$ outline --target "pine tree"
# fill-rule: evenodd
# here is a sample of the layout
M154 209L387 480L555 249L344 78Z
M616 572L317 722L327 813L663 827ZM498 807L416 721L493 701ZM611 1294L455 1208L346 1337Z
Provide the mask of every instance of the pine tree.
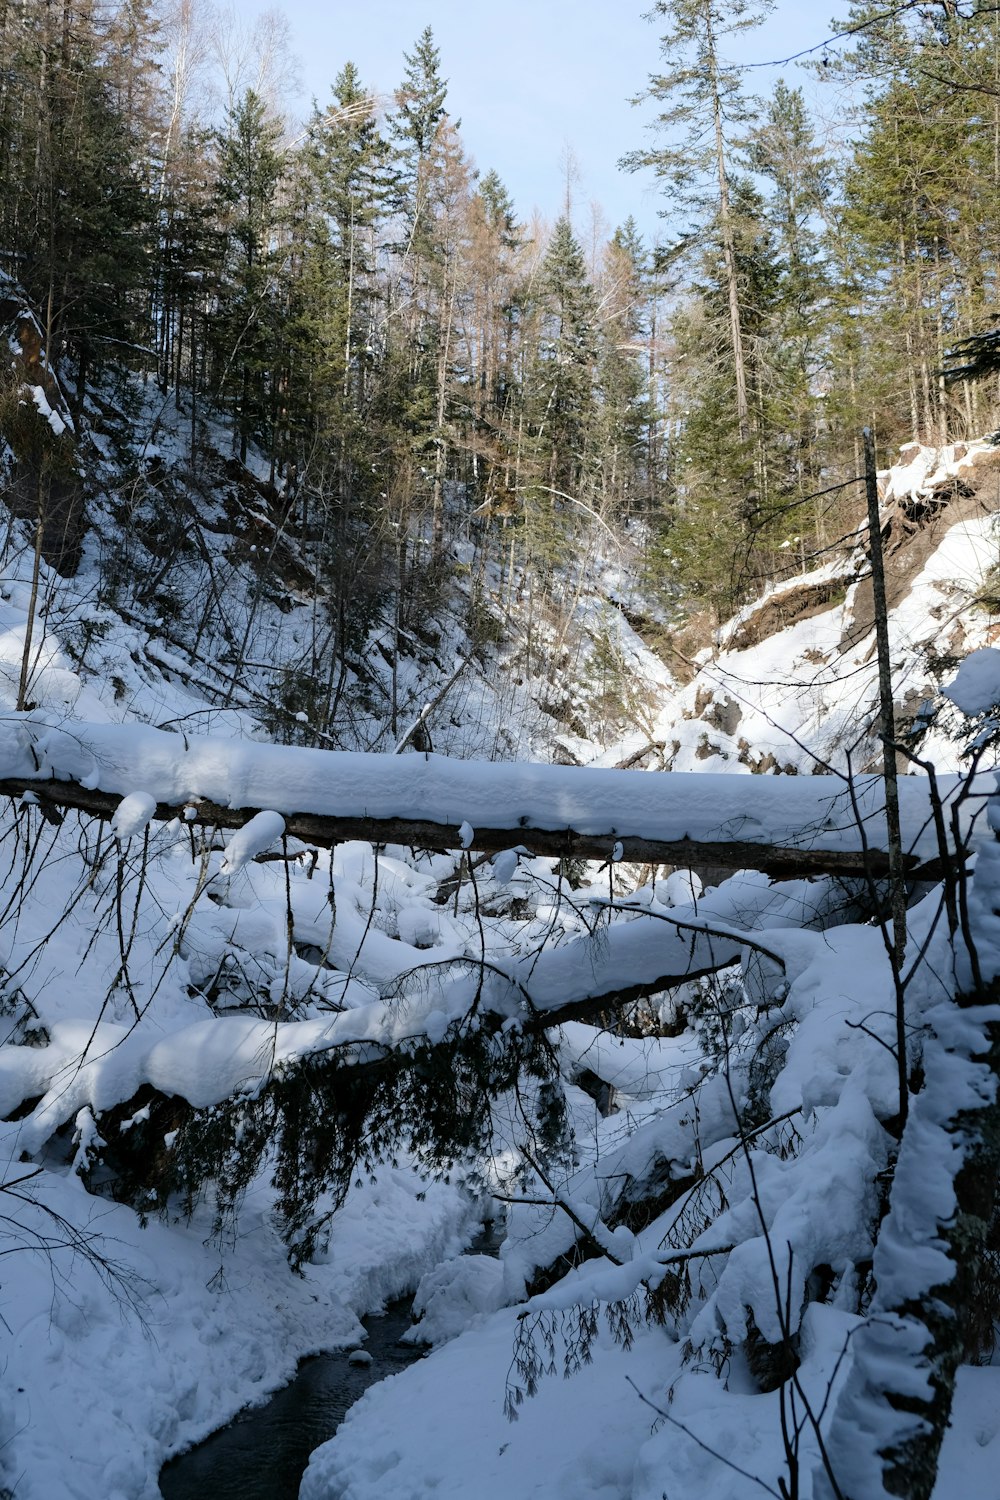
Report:
M602 512L628 514L634 507L647 510L650 495L649 476L652 463L650 435L652 419L648 373L648 335L645 283L649 259L632 217L616 232L605 249L600 302L600 350L599 361L600 411L598 444L599 484Z
M427 26L418 38L412 53L404 53L405 70L404 79L395 94L396 112L391 128L400 146L401 154L411 163L411 173L433 151L439 125L446 115L447 83L440 76L440 52L434 42L431 26Z
M396 93L396 111L389 124L396 141L401 184L401 234L395 297L403 308L402 325L405 346L392 352L397 370L405 368L401 470L410 476L404 486L409 524L430 510L431 561L440 560L443 538L444 493L453 434L449 420L449 401L469 199L473 179L458 133L445 108L446 82L441 78L439 53L428 26L405 59L405 79Z
M741 95L739 67L723 62L719 49L724 40L759 24L770 5L766 0L659 0L649 15L668 18L671 28L659 39L664 71L651 76L646 95L665 105L657 120L658 129L671 137L669 144L629 154L622 163L629 169L653 166L673 212L709 214L717 225L722 248L735 405L740 441L750 443L751 427L746 354L737 277L734 217L731 202L731 129L747 119L747 107Z
M762 489L785 513L790 502L820 488L824 457L818 442L824 389L830 385L828 322L830 284L819 226L830 194L831 168L815 144L802 93L779 80L765 116L750 137L746 153L748 165L770 189L769 204L774 225L778 277L767 327L761 331L761 363L766 372L765 484ZM810 518L799 508L791 517L795 531L803 529Z
M316 560L316 589L325 599L329 624L324 638L314 637L311 675L316 685L311 713L320 730L327 732L343 686L348 652L361 641L373 618L375 580L385 569L387 543L384 500L386 458L393 432L385 357L387 309L379 276L387 220L394 201L395 181L388 145L378 126L375 103L350 61L337 74L326 109L314 109L292 190L294 256L289 327L293 376L284 409L295 490L300 499L300 524Z
M348 62L335 79L329 106L323 113L316 109L309 125L303 163L308 181L301 273L302 319L311 337L312 386L343 415L364 410L378 348L381 294L377 284L379 234L390 208L395 184L389 161L389 146L379 131L374 104L352 63Z
M227 128L220 136L217 194L223 219L226 248L219 308L212 321L219 394L231 394L234 416L234 440L241 462L245 462L250 439L270 441L273 433L272 380L279 323L279 284L284 252L279 236L281 213L279 190L284 171L284 159L279 147L281 128L277 121L269 119L262 99L249 90L228 115Z
M186 385L191 399L192 423L195 424L197 396L203 381L207 304L216 291L224 249L223 239L218 230L212 190L213 168L209 133L192 125L182 131L172 148L161 177L158 198L158 247L156 284L152 291L160 386L165 393L172 384L177 402L181 401L182 384Z
M523 239L511 197L495 170L484 175L469 200L467 298L465 369L471 418L465 440L471 455L471 472L466 477L478 496L494 502L511 491L516 440L516 410L519 406L516 367L516 279Z
M596 370L598 339L596 300L588 278L584 255L567 217L558 219L541 265L539 298L541 318L533 384L535 447L542 460L542 473L548 488L574 496L583 486L587 470L589 441L596 400Z
M952 333L969 334L996 299L998 158L995 150L1000 117L995 85L1000 49L996 17L984 11L906 9L892 13L868 4L852 6L850 18L859 42L835 70L863 89L857 142L844 182L845 212L837 249L841 278L855 282L854 301L844 311L862 335L854 340L858 371L858 404L864 417L890 444L905 438L942 442L957 419L968 429L976 426L973 392L965 385L960 414L946 390L941 368Z
M96 366L145 333L147 269L154 209L149 189L148 137L155 114L156 46L154 26L144 33L108 20L87 0L54 10L37 2L20 7L12 70L5 84L0 112L0 129L6 131L5 234L27 294L44 311L48 348L66 347L76 368L76 407L82 409L87 383Z
M709 604L719 621L750 593L766 568L767 523L780 493L772 493L770 384L767 367L768 337L778 304L780 269L761 194L745 179L734 179L732 193L733 259L746 352L748 409L754 441L745 442L733 401L728 287L729 269L719 225L705 243L699 279L673 319L675 514L669 517L666 542L671 578L690 600Z

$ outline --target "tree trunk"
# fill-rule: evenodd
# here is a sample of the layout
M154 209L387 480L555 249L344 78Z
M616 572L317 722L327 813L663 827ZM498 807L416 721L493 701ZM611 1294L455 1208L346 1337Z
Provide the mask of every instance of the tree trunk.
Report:
M709 32L707 44L710 68L716 163L719 192L719 210L733 358L738 426L741 443L748 443L750 436L750 425L745 353L743 341L735 247L722 121L722 108L719 94L716 52L710 17L707 21Z

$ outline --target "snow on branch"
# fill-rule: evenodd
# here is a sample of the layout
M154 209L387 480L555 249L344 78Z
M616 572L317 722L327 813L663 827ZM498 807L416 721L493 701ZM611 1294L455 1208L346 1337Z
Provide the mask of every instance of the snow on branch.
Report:
M341 1061L361 1066L378 1061L388 1051L460 1022L475 1005L496 1025L515 1024L524 1031L542 1029L728 965L740 959L740 940L664 928L641 919L613 924L596 940L585 937L542 952L489 965L465 967L399 1002L389 998L357 1006L323 1020L274 1022L237 1016L200 1020L162 1036L155 1031L102 1022L92 1029L72 1021L52 1026L49 1046L0 1046L0 1117L7 1117L27 1099L42 1096L22 1128L22 1146L36 1150L58 1126L87 1105L100 1110L127 1099L142 1083L201 1108L259 1089L279 1070L306 1057L337 1051ZM768 927L807 919L816 897L812 886L773 889L762 875L732 879L697 904L699 916Z
M955 954L959 997L941 1001L925 1014L929 1029L922 1052L923 1086L913 1098L894 1171L888 1214L881 1226L874 1255L875 1294L867 1317L852 1336L850 1368L831 1425L830 1446L842 1490L853 1499L906 1495L911 1500L929 1500L936 1481L940 1449L949 1421L958 1366L971 1353L973 1310L981 1294L980 1275L996 1211L1000 1144L1000 925L996 916L1000 898L1000 798L992 799L988 817L995 836L980 851L969 902L973 949ZM814 1493L828 1500L832 1493L826 1474L818 1474Z

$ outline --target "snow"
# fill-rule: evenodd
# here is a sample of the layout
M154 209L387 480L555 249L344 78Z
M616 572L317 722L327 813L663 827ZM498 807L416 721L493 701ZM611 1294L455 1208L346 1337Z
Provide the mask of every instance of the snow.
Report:
M435 754L308 749L300 742L317 717L293 708L280 723L296 744L268 743L274 668L294 662L302 612L263 608L254 631L233 601L233 630L252 662L232 687L216 636L198 656L97 599L94 550L73 582L42 574L49 605L35 624L29 713L13 711L26 637L31 548L5 563L0 614L0 775L31 784L70 779L120 799L109 829L70 814L61 828L45 822L31 791L0 825L1 1114L10 1233L0 1304L7 1326L0 1414L0 1479L26 1500L155 1500L159 1465L289 1377L299 1357L323 1348L359 1351L359 1315L415 1290L413 1341L431 1349L427 1359L371 1389L309 1465L304 1500L540 1496L548 1500L741 1500L784 1475L778 1394L759 1393L739 1343L752 1320L765 1339L782 1332L770 1255L801 1344L800 1388L856 1441L862 1426L838 1394L858 1374L852 1351L899 1376L921 1338L893 1309L945 1274L934 1223L951 1211L957 1145L948 1112L988 1099L992 1081L976 1058L993 1009L956 1013L950 999L972 974L960 942L950 946L936 888L910 911L908 1019L928 1077L895 1169L899 1191L873 1245L897 1102L890 970L881 933L856 919L852 892L833 882L630 868L627 838L742 840L827 849L858 847L845 766L870 763L875 671L868 636L852 638L859 595L842 561L810 579L843 593L825 609L743 649L763 609L794 595L801 579L778 585L721 633L691 686L680 689L611 605L580 605L651 693L639 726L566 739L580 766L542 765L553 727L529 706L540 684L469 666L455 686ZM574 1136L536 1172L522 1112L537 1079L497 1101L489 1154L444 1181L404 1154L359 1177L301 1277L290 1274L266 1172L251 1184L236 1224L214 1234L211 1186L187 1223L176 1206L148 1224L80 1177L99 1156L113 1106L129 1139L148 1122L147 1089L206 1110L254 1094L279 1072L329 1050L357 1064L414 1036L439 1040L466 1017L514 1037L549 1013ZM992 516L947 531L894 613L897 693L932 702L935 721L920 746L949 774L960 770L959 720L917 658L966 612L968 655L947 698L973 717L995 706L1000 654L966 604L996 543ZM493 828L575 829L608 836L614 869L587 867L580 890L518 843L456 883L457 857L354 842L309 853L285 832L290 815L414 818L454 829L463 848ZM963 1369L934 1499L993 1493L998 1449L996 1369ZM969 911L985 976L1000 972L1000 851L982 817ZM541 1378L510 1424L503 1409L517 1337L531 1329L569 1379ZM886 503L907 500L968 461L928 450L887 480ZM901 786L907 840L921 856L936 856L926 777L908 775ZM70 1249L40 1254L36 1238L54 1233L49 1207L116 1262L116 1283ZM402 722L436 697L435 672L398 663ZM223 847L186 810L206 801L249 813ZM500 1258L463 1254L485 1212L507 1215ZM667 985L619 1033L612 1006L623 987ZM881 779L855 781L869 841L882 842ZM677 1276L691 1286L658 1324L646 1320L644 1299ZM815 1436L801 1436L802 1500L819 1495ZM658 745L672 772L609 769ZM879 1286L872 1320L859 1320L860 1290L873 1254ZM575 1369L580 1312L597 1320L591 1361ZM566 1018L564 1007L588 996L610 997L586 1021ZM608 1324L624 1307L635 1327L627 1349ZM353 743L392 748L374 717ZM994 781L990 774L963 807L964 829ZM750 775L768 754L797 776ZM166 463L182 441L166 427L156 443ZM812 1300L825 1267L832 1276L825 1302ZM961 800L962 778L944 774L944 790ZM177 808L176 820L156 822L157 803ZM448 633L439 661L460 656Z
M974 716L986 713L1000 704L1000 650L993 647L984 647L972 653L962 661L954 681L944 687L944 694L967 715Z
M359 1190L335 1222L338 1254L293 1278L270 1228L271 1204L269 1192L255 1188L243 1208L240 1235L225 1249L210 1239L210 1215L200 1215L192 1225L154 1222L137 1234L132 1211L87 1197L72 1179L49 1173L35 1195L115 1257L117 1281L107 1288L81 1257L56 1250L52 1262L28 1248L7 1258L0 1306L5 1322L5 1404L15 1441L19 1500L158 1500L157 1472L164 1461L291 1377L298 1359L319 1350L356 1345L361 1331L356 1315L413 1287L422 1269L458 1249L467 1232L467 1204L456 1190L433 1184L423 1187L405 1171L386 1171L375 1186ZM24 1233L54 1234L51 1220L19 1204ZM407 1239L409 1264L402 1269L395 1263L399 1234Z
M567 1381L546 1381L536 1397L524 1403L513 1426L504 1417L504 1380L516 1329L514 1312L497 1313L482 1329L465 1334L390 1381L368 1391L354 1407L335 1440L314 1452L300 1490L301 1500L383 1500L388 1494L406 1500L433 1494L437 1500L509 1500L513 1496L553 1500L619 1500L629 1492L635 1452L648 1436L651 1414L638 1399L630 1381L653 1394L661 1389L664 1371L676 1363L676 1353L659 1329L644 1330L626 1355L605 1332L599 1338L596 1360Z
M248 862L280 840L285 832L285 821L278 812L262 811L256 814L239 830L231 837L227 845L225 858L220 870L222 874L234 874L242 870Z
M132 792L122 799L112 819L112 832L120 839L128 839L145 830L153 818L156 810L156 799L146 792Z
M129 795L138 785L160 802L178 807L204 799L225 807L355 818L422 820L459 828L463 848L475 838L474 830L519 827L667 841L745 842L827 850L858 849L860 822L875 848L883 839L884 799L880 776L857 778L851 794L840 778L770 778L708 773L660 776L638 771L459 761L438 755L372 755L183 736L133 724L54 722L44 713L10 714L0 724L0 777L77 781L87 789ZM906 777L899 787L907 851L928 858L936 854L926 777ZM962 791L965 779L953 776L938 781L946 800Z
M432 1345L447 1342L466 1330L469 1325L502 1307L506 1301L502 1265L496 1257L480 1254L467 1254L434 1267L420 1279L413 1302L414 1325L404 1336L403 1342Z
M41 417L47 422L55 436L59 437L66 431L67 425L60 413L52 408L42 387L34 385L27 388L33 402Z

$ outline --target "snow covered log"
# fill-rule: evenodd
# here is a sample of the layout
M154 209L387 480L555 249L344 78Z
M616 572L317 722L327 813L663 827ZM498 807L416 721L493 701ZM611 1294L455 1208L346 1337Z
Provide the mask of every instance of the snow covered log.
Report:
M154 802L156 819L169 819L182 810L189 821L218 828L240 828L261 809L281 814L289 835L325 845L351 840L495 851L518 845L536 854L693 867L755 868L779 879L821 873L884 875L889 864L884 848L884 791L881 778L799 778L644 772L455 760L424 754L395 756L329 751L180 735L136 725L52 724L41 714L9 715L0 726L0 794L18 797L29 791L44 803L113 818L120 798L140 791ZM907 776L900 787L907 876L931 880L941 875L927 779ZM953 777L939 783L946 798L959 796L965 781Z
M814 884L771 886L763 876L749 874L728 881L691 906L674 908L666 920L651 920L638 911L633 919L613 922L598 935L487 964L458 960L433 984L416 975L412 992L393 984L394 996L346 1009L325 1019L277 1022L231 1014L200 1019L169 1032L134 1025L60 1023L50 1027L49 1045L0 1046L0 1119L12 1115L28 1098L40 1101L20 1127L22 1147L38 1150L56 1128L87 1105L98 1112L130 1098L143 1085L183 1098L196 1108L217 1104L236 1094L254 1094L282 1069L306 1059L335 1054L345 1066L375 1068L395 1049L439 1039L475 1012L484 1029L538 1033L571 1019L591 1019L613 1007L736 962L747 948L767 948L768 932L823 922L825 893Z

